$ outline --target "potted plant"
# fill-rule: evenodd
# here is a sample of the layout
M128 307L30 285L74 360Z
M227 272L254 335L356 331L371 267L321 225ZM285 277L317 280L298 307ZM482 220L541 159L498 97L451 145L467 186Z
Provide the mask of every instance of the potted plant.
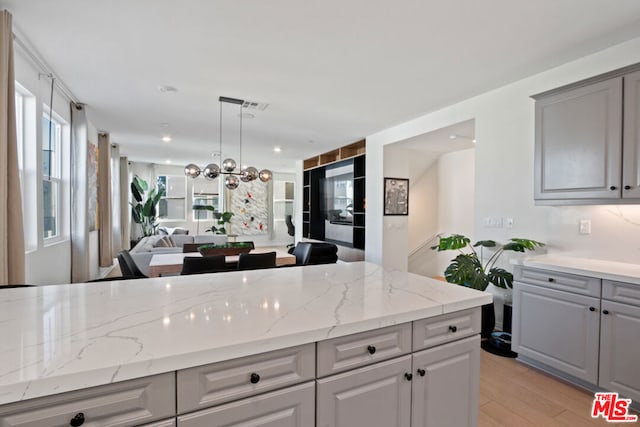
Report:
M163 188L153 188L149 189L148 183L143 179L135 175L130 186L133 200L130 204L132 208L131 211L133 221L141 225L143 237L154 235L157 226L156 219L157 212L156 207L160 200L163 194ZM149 194L144 193L149 190Z
M489 284L505 289L511 289L513 285L513 273L494 265L505 251L523 252L534 250L538 247L543 247L544 243L529 239L515 238L510 239L508 243L502 245L493 240L482 240L471 245L471 240L464 235L454 234L447 237L441 237L437 246L431 248L439 251L456 250L460 253L452 260L450 265L445 269L444 276L448 282L468 287L482 291L486 290ZM482 337L489 337L495 325L495 316L493 303L483 307L483 314ZM483 264L483 253L484 247L494 251ZM475 248L479 248L480 256L478 252Z
M231 219L234 215L234 213L226 211L222 213L218 212L213 213L214 217L217 219L217 223L218 227L213 225L205 230L211 232L215 234L227 234L226 224L230 224Z

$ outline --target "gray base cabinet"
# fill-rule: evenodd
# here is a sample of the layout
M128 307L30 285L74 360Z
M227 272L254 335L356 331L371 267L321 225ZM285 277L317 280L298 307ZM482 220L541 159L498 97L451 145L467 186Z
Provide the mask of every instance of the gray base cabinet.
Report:
M514 309L518 314L513 320L513 336L512 345L515 351L521 355L539 361L589 383L596 383L598 372L599 320L600 299L526 284L518 283L514 289Z
M352 427L356 426L377 427L410 427L411 409L411 356L407 355L388 361L375 364L317 381L317 427Z
M306 427L314 425L315 403L315 385L312 381L304 384L214 407L178 417L177 427L230 427L234 426L269 427Z
M411 427L467 427L478 426L478 395L480 375L480 337L477 335L472 337L413 354L412 409Z
M637 366L640 356L640 301L640 285L615 282L536 269L517 267L515 272L514 293L514 310L512 347L527 362L593 390L604 390L618 392L621 396L632 399L637 405L640 401L640 371ZM568 282L577 293L555 290L555 286L568 290Z
M600 375L598 385L605 389L615 391L640 403L640 371L637 366L640 359L640 310L640 305L636 306L603 300L602 305L600 351ZM639 289L640 285L636 285Z

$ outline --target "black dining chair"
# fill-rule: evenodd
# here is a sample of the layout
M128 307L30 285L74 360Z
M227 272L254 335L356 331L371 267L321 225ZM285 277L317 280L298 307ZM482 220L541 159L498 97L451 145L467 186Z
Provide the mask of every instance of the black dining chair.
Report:
M133 278L145 278L149 277L142 273L131 256L127 250L123 250L118 253L117 257L120 269L123 277L128 279Z
M192 257L188 256L184 257L181 275L185 275L220 272L228 270L226 269L225 255L216 255L212 256Z
M312 244L305 242L298 242L294 249L292 254L296 257L296 265L307 265L310 259L312 248Z
M259 253L255 254L248 253L244 253L239 255L237 268L239 270L248 270L268 268L276 267L276 252Z

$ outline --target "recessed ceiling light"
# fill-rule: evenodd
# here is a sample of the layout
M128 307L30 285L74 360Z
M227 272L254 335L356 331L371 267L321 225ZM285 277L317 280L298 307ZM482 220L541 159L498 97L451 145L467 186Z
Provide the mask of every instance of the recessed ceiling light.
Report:
M474 143L476 143L476 139L475 138L471 141Z
M273 151L277 153L281 152L281 148L278 146L277 146L273 148Z
M171 142L172 138L168 135L166 135L161 138L163 142Z
M158 90L163 93L174 93L178 91L179 90L175 87L168 85L163 85L158 87Z
M166 160L166 164L171 164L172 163L171 160Z
M457 139L458 136L454 134L450 134L452 135L449 135L449 139Z

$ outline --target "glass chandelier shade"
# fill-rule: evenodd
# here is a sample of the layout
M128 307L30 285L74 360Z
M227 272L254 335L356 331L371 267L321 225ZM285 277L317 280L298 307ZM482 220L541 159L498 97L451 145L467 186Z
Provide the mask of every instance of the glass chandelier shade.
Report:
M240 181L245 182L250 182L259 179L265 183L271 180L272 176L272 172L267 169L259 170L252 166L247 167L238 172L235 171L238 165L233 158L226 158L222 163L221 167L214 163L210 163L202 169L195 164L191 163L186 166L184 170L186 176L196 179L201 174L208 180L212 180L221 175L226 175L224 182L226 187L231 190L238 188ZM240 131L239 135L240 165L242 160L242 107L245 101L233 98L219 97L220 107L220 154L222 154L222 107L223 103L229 103L238 105L240 114L238 115L240 119L239 124Z

